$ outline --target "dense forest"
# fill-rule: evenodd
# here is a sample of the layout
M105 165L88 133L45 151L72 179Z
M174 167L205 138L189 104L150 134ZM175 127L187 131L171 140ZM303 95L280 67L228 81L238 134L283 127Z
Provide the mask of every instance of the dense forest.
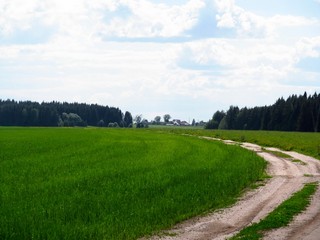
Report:
M320 93L308 96L305 92L304 95L296 96L298 95L293 95L285 100L282 98L278 99L275 104L269 106L249 108L244 108L240 109L235 106L231 106L227 112L221 111L216 112L206 126L207 129L224 129L247 130L267 130L290 131L319 132L320 128Z
M119 108L98 105L96 104L72 103L48 102L50 103L42 102L42 103L27 101L0 100L0 125L3 126L88 126L86 125L95 126L101 126L99 127L107 126L132 127L132 117L129 111L123 114Z

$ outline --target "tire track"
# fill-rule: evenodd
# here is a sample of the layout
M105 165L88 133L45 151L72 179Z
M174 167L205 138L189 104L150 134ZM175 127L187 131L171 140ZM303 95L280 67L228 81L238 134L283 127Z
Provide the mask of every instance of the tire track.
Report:
M250 143L241 143L242 147L255 152L269 163L267 171L272 177L264 186L246 193L237 203L228 208L216 211L204 217L197 217L186 221L178 225L169 231L165 232L163 237L155 236L150 238L154 240L160 239L169 240L196 240L226 239L234 235L245 227L253 223L258 222L265 217L284 201L294 193L302 189L305 183L319 181L320 177L320 161L315 159L298 153L282 151L275 148L266 148L266 151L258 145ZM310 204L314 206L312 210L313 214L310 218L309 225L312 221L315 226L305 233L303 237L306 237L320 227L320 197L314 199L314 203ZM286 234L273 231L270 235L265 237L267 240L276 239L289 239L291 233L293 239L304 239L298 233L302 231L287 230ZM276 151L284 153L299 161L293 161L290 159L278 157L268 151ZM236 142L228 140L222 141L227 144L241 144ZM220 141L222 140L208 137L200 137L209 140ZM301 222L292 229L304 228ZM283 234L284 238L278 236ZM302 222L306 222L305 218Z

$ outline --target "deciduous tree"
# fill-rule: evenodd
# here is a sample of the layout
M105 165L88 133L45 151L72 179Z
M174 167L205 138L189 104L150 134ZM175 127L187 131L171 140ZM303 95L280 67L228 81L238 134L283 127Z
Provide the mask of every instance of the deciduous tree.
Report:
M163 116L164 122L168 123L171 118L172 117L168 114L166 114Z

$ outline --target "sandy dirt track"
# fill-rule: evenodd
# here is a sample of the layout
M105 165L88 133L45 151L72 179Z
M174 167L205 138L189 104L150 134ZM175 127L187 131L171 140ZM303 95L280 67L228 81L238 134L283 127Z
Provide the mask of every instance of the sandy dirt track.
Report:
M245 227L264 218L286 199L303 187L305 183L312 182L319 182L320 178L320 161L304 155L293 152L288 152L273 148L262 148L257 145L249 143L241 143L241 146L255 152L269 162L267 171L272 177L265 185L257 189L248 192L235 204L228 208L216 211L204 217L198 217L179 224L172 229L160 236L154 236L150 239L156 240L160 239L165 240L196 240L227 239L236 234L240 230ZM320 192L319 187L312 201L312 202L306 211L295 218L293 222L288 227L276 230L277 231L267 232L264 239L303 239L316 240L320 239ZM281 158L267 151L274 151L283 152L293 158ZM227 144L240 144L232 141L223 141ZM207 137L201 137L210 140L220 140Z

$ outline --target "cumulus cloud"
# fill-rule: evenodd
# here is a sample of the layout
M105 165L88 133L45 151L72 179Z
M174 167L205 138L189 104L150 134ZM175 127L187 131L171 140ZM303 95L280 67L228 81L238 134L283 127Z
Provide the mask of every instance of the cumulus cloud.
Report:
M189 56L184 56L192 59L195 64L212 65L219 64L217 65L232 68L252 67L253 68L259 66L259 65L283 67L292 64L296 51L289 46L275 44L266 40L250 40L246 39L240 40L216 39L211 39L207 40L202 40L185 44L185 48L181 52L190 52Z
M307 57L309 57L320 58L320 35L319 37L307 38L303 38L297 42L296 46L297 52L300 56Z
M18 0L4 0L0 5L0 35L10 35L15 31L19 31L32 28L35 22L39 22L47 26L55 26L57 36L62 34L76 38L94 39L101 37L124 37L128 38L145 37L172 37L184 35L184 32L190 29L198 22L199 12L205 5L204 0L190 0L183 4L170 5L163 3L153 3L152 1L142 0L133 1L125 0L109 0L111 1L95 0L90 1L82 0L47 0L43 1L37 0L24 1ZM128 9L127 14L119 14L122 9Z
M31 27L31 23L35 18L39 17L34 11L38 5L37 1L8 0L0 1L0 34L5 36L10 34L17 29L27 29Z
M280 15L262 16L241 7L233 0L190 0L175 2L171 1L123 0L64 0L0 0L0 63L1 67L0 94L5 98L28 99L40 101L45 100L76 101L115 105L139 113L140 108L153 113L157 107L166 113L170 105L176 112L179 107L188 111L189 106L195 105L194 116L203 108L203 115L208 116L216 109L225 108L232 104L244 105L250 103L250 99L260 99L252 105L264 104L267 98L270 104L278 97L286 93L299 93L320 88L317 82L320 76L319 71L308 72L297 65L304 59L318 59L320 55L319 20L306 16ZM27 35L38 31L45 32L45 28L51 29L48 37L33 44L26 42ZM201 29L196 37L184 37L188 34L192 35L194 30L200 24ZM158 38L171 38L176 36L175 41L161 42ZM8 41L18 37L20 41ZM211 33L207 34L209 26ZM10 39L2 42L4 38ZM178 40L183 37L183 41Z
M289 87L291 81L298 88L302 88L307 85L309 90L312 85L317 90L317 81L311 80L320 77L319 72L311 74L302 71L296 65L305 58L310 57L319 58L320 54L319 36L312 38L303 38L295 42L290 45L268 39L212 39L202 40L185 43L183 48L180 49L180 56L176 60L178 66L190 70L195 69L195 79L205 77L206 81L203 81L203 91L199 90L197 94L203 96L210 98L209 92L220 90L224 91L228 96L233 96L229 94L232 89L237 89L241 92L245 92L253 94L256 91L262 94L270 94L276 88L284 90L285 86ZM298 75L301 79L297 80Z
M217 26L221 28L227 27L228 28L235 28L239 35L250 35L257 36L264 35L266 30L264 26L264 20L263 18L248 11L246 11L240 7L236 5L234 0L229 0L225 1L221 0L216 0L215 3L218 12L216 16Z
M135 1L123 1L120 5L128 7L131 11L132 15L122 18L115 18L106 24L104 33L108 36L127 37L131 38L138 37L168 37L179 36L196 24L198 20L199 10L205 6L204 2L200 0L189 0L186 4L169 6L164 4L157 4L144 0L139 0Z
M275 15L271 17L266 17L260 16L244 9L236 5L235 0L215 0L215 4L218 12L216 16L217 24L218 28L234 28L239 36L244 37L273 37L278 34L281 28L290 27L308 26L313 25L319 23L319 21L314 19L310 19L305 17L300 16L284 15Z

